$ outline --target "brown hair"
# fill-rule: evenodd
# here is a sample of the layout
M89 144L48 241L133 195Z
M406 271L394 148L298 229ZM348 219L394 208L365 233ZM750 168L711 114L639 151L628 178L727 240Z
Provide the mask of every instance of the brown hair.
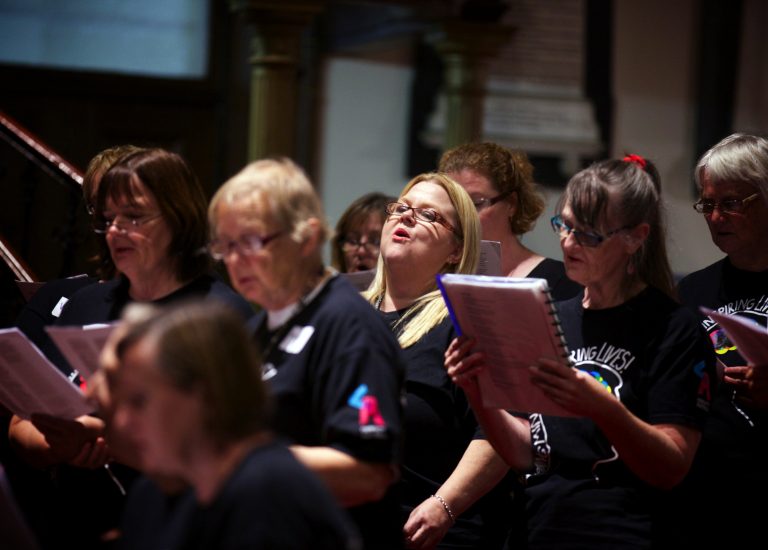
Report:
M125 332L116 344L116 355L120 361L129 348L146 339L152 347L155 367L169 384L180 391L200 394L204 403L204 426L207 433L217 445L223 446L265 429L268 421L269 407L268 392L262 378L257 353L241 317L225 304L209 301L195 301L161 307L145 304L130 304L122 315L126 326Z
M385 210L387 204L396 200L395 198L378 192L372 192L358 198L349 205L337 222L334 235L331 241L331 265L342 273L347 271L346 259L343 250L343 243L349 232L364 224L370 216L378 214L383 222L387 216Z
M511 231L518 236L532 230L545 207L545 200L537 190L533 177L533 167L524 152L505 148L493 142L484 142L480 143L469 143L457 146L443 153L439 163L439 172L456 173L464 169L471 169L486 177L498 193L508 195L517 194L517 207L514 218L510 219Z
M570 180L558 204L558 215L567 204L576 221L585 226L598 230L606 231L616 229L603 227L609 206L626 227L633 227L646 222L650 228L648 236L632 258L633 276L675 298L672 274L667 255L664 213L661 197L661 186L655 166L645 158L645 169L636 163L622 160L607 160L595 163L574 175Z
M102 218L107 197L117 200L123 197L131 203L139 192L137 184L141 183L156 199L162 218L169 226L172 237L168 252L169 259L174 263L174 271L179 280L186 281L193 279L207 271L211 265L209 257L204 251L208 240L207 201L203 190L194 174L181 156L162 149L143 149L121 158L104 175L97 194L96 216Z

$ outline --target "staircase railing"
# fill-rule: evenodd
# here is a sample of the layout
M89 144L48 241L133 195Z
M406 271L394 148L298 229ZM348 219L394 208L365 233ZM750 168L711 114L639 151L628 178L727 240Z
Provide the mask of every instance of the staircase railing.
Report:
M65 185L74 187L80 193L83 180L83 175L79 170L63 158L32 133L6 114L0 111L0 137L47 174ZM16 253L4 237L0 234L0 256L6 265L17 279L24 281L36 281L37 277L21 258Z

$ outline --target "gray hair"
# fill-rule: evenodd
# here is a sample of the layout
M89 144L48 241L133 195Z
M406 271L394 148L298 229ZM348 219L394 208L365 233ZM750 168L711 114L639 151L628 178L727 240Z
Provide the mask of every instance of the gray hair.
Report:
M757 136L740 133L734 133L719 142L708 150L701 158L697 164L694 175L697 186L701 189L705 181L715 185L726 181L747 183L752 185L760 191L764 199L768 204L768 140Z

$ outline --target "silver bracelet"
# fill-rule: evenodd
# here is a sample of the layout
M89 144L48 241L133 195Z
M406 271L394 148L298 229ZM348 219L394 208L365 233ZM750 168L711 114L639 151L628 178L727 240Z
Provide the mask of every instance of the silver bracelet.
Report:
M439 501L442 505L446 513L451 521L451 523L455 523L455 516L447 502L440 495L436 494L432 494L431 496Z

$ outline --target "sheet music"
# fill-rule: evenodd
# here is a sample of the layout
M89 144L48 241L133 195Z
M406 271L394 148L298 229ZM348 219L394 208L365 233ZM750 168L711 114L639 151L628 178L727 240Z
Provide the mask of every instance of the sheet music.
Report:
M441 289L450 302L449 306L457 331L477 340L475 349L485 354L488 368L478 379L485 406L524 412L564 416L574 416L549 399L530 379L530 367L541 357L547 357L567 363L567 348L560 334L559 324L549 296L547 282L543 279L450 275L441 275L440 280Z
M504 275L501 271L501 245L500 241L481 240L480 245L480 258L476 274L480 275L495 276L500 276Z
M45 330L73 368L77 369L85 378L89 378L98 369L100 354L110 334L114 328L115 324L96 324L81 326L46 326Z
M360 292L367 290L374 278L376 273L376 268L371 270L345 273L340 274L349 280L356 289Z
M72 419L91 412L92 408L87 402L80 389L67 379L17 327L0 330L0 401L10 410L22 418L29 419L32 413L43 413L58 417Z

